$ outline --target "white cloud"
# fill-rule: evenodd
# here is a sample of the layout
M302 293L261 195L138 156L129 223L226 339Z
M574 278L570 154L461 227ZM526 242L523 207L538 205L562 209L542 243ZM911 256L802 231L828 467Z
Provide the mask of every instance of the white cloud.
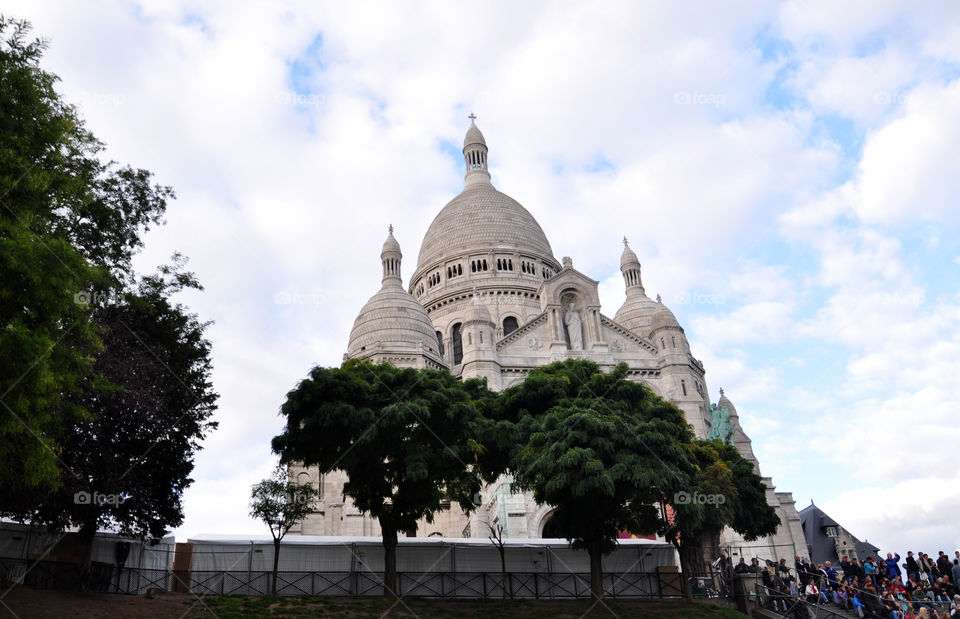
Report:
M807 61L798 68L793 86L805 96L810 105L826 112L833 112L860 122L870 124L895 110L912 96L907 87L916 75L916 67L900 53L887 49L880 53L865 57L844 57L826 62L821 58Z
M895 223L916 219L950 220L955 227L960 180L955 172L960 162L960 79L946 86L924 85L905 94L904 115L868 136L859 168L852 201L859 217L868 222Z

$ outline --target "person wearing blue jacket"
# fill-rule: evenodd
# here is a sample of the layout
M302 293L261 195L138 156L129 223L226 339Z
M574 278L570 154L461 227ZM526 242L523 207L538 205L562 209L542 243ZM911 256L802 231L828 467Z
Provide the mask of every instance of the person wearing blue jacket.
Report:
M886 574L888 578L897 580L902 582L901 574L901 570L899 566L900 556L897 552L895 556L891 553L887 553L887 557L885 561L886 565Z

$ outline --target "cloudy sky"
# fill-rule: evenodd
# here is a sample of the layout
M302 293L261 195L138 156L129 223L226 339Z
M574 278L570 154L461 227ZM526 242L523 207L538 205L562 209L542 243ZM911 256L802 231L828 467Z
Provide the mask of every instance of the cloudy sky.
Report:
M268 440L282 428L277 407L312 365L340 363L354 316L380 285L379 249L391 222L403 249L405 278L412 274L420 241L435 213L463 187L460 143L473 110L489 144L494 185L526 205L545 229L557 257L572 255L576 267L600 281L605 314L612 316L624 298L618 264L624 234L640 257L648 294L660 293L686 329L695 355L704 361L713 401L721 386L735 403L763 467L780 491L792 491L800 509L813 500L857 535L885 549L946 550L960 547L960 291L960 4L916 1L741 3L557 3L315 3L39 2L5 2L5 13L28 20L52 44L44 62L115 160L149 169L178 192L162 229L150 232L138 266L148 272L178 249L207 288L182 299L212 325L219 426L199 455L179 540L200 533L266 533L246 516L249 488L273 467Z

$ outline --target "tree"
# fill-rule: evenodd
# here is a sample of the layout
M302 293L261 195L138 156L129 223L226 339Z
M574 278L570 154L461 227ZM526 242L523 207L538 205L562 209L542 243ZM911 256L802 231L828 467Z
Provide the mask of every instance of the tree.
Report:
M92 314L103 331L104 350L96 358L92 372L84 379L77 394L68 397L71 404L90 412L88 417L69 426L62 432L61 472L54 488L42 486L15 493L3 486L0 513L61 531L76 525L83 550L81 573L84 586L89 572L92 545L97 529L107 528L132 537L158 539L183 521L182 493L192 483L191 474L200 440L217 425L210 420L217 397L210 382L210 344L204 337L205 324L169 298L184 287L199 287L192 275L181 271L179 258L173 267L163 268L158 275L143 278L136 289L116 299L117 303L94 308Z
M399 369L388 364L374 365L362 360L349 360L340 368L316 368L288 394L280 413L286 417L286 429L273 440L273 448L281 457L281 463L301 462L305 465L318 465L322 471L343 470L349 478L343 489L358 509L379 520L385 552L384 595L396 595L396 552L398 532L413 530L421 517L430 522L445 496L472 511L474 498L481 488L481 476L473 464L483 449L472 433L480 414L476 396L486 390L481 381L463 383L447 371Z
M131 258L141 245L141 234L151 225L160 223L168 199L173 195L169 188L152 185L150 172L101 161L102 144L86 130L74 107L64 102L55 90L56 77L39 66L45 45L41 40L28 40L29 24L0 16L0 282L0 418L0 484L25 490L39 486L53 487L58 481L63 434L74 423L88 418L85 409L66 396L78 393L92 369L94 359L102 347L91 305L77 302L91 297L108 298L133 281Z
M309 483L301 484L290 481L285 468L278 464L270 478L265 479L253 486L251 492L250 516L266 523L273 539L274 549L272 584L271 595L277 595L277 586L278 570L281 541L291 527L301 521L313 511L313 503L319 496L319 491Z
M692 439L692 432L679 409L655 396L646 386L627 380L627 365L623 363L607 374L591 361L570 360L554 363L531 372L524 382L503 392L501 405L521 424L523 437L512 464L516 487L532 490L537 503L556 506L550 522L577 548L586 549L590 558L592 595L603 598L602 557L614 549L619 531L634 530L655 518L662 485L681 485L693 469L683 445Z
M505 600L508 594L508 583L505 556L505 544L503 540L504 527L500 524L494 525L487 523L487 527L489 531L488 540L497 548L501 564L502 590L502 596ZM511 588L510 597L512 597L512 583Z
M667 488L664 492L659 530L676 548L680 557L684 594L688 601L693 600L688 581L692 573L706 573L705 546L716 549L721 531L728 526L750 541L775 533L780 522L775 510L766 502L766 488L751 462L743 457L735 447L716 440L697 440L686 446L696 469L688 487L672 492Z

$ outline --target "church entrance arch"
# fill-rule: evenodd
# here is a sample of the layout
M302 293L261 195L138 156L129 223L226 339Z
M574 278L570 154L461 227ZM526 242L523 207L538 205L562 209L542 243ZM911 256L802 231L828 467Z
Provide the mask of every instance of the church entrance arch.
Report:
M562 533L556 530L558 524L553 519L555 509L551 509L542 516L539 522L538 528L539 538L562 538L564 537Z

